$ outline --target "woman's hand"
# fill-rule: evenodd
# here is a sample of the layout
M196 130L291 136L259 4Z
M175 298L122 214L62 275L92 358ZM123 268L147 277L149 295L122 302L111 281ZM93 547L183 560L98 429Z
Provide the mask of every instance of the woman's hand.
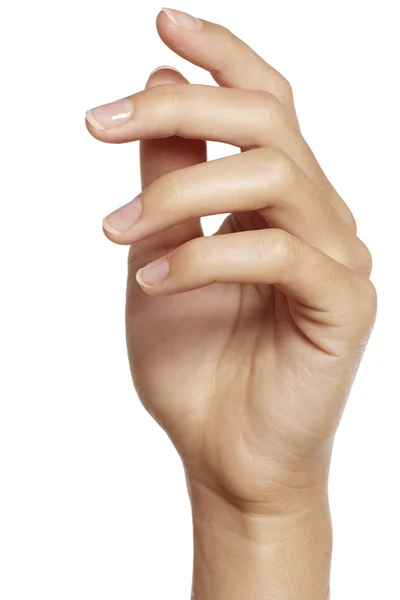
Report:
M189 85L179 73L162 68L151 76L145 90L114 104L92 109L86 118L90 133L101 141L116 143L140 140L143 190L139 197L104 219L105 234L116 244L130 244L127 304L127 339L134 383L143 404L168 433L183 460L194 505L223 506L226 514L261 515L293 514L307 506L326 506L326 484L334 435L375 318L377 297L370 281L371 259L368 249L357 236L354 217L323 172L300 132L289 83L226 28L167 10L157 17L158 32L165 43L180 56L209 71L220 86ZM243 152L227 158L206 162L205 139L236 145ZM214 236L203 237L200 221L201 216L230 213Z
M120 244L131 244L127 307L127 336L133 376L141 400L168 433L182 457L189 479L208 487L244 509L267 511L270 499L325 483L333 438L375 316L377 297L370 281L371 257L365 245L357 238L354 217L322 171L298 128L289 83L225 28L203 21L188 31L175 25L163 11L158 18L158 30L165 43L186 59L210 71L221 87L188 85L180 74L163 70L154 73L152 86L116 104L92 110L87 119L90 132L100 140L115 143L146 139L142 146L143 191L138 198L105 219L104 228L109 239ZM204 140L215 140L239 146L243 153L206 163ZM231 212L216 235L203 237L200 216Z

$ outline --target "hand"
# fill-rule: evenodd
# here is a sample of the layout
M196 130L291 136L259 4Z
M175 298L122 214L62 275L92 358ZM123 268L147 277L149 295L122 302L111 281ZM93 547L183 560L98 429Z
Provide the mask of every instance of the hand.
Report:
M245 513L269 514L290 509L306 496L325 491L333 439L376 314L376 293L370 281L371 255L357 235L354 216L324 174L300 132L289 82L224 27L167 10L159 15L157 24L160 37L177 54L210 72L219 86L190 85L179 73L164 68L151 75L147 89L117 103L93 109L86 118L90 133L103 142L117 143L141 140L142 192L138 198L107 217L103 227L108 238L117 244L130 244L126 316L128 348L135 387L146 408L168 433L182 458L192 494L201 489ZM205 140L214 140L238 146L240 154L206 163ZM200 216L230 213L214 236L203 236ZM163 256L162 260L137 272L142 267Z

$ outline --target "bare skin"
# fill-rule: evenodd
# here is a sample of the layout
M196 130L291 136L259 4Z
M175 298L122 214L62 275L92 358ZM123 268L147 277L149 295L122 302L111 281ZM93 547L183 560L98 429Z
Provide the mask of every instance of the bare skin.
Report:
M291 599L322 600L328 599L331 538L327 483L334 436L376 316L376 292L370 280L371 256L365 244L357 237L354 217L325 175L301 134L289 82L224 27L167 9L156 18L160 38L177 54L210 72L219 86L190 85L179 72L162 67L150 76L146 89L112 106L98 107L87 113L87 128L96 139L111 143L141 140L142 193L139 198L104 219L104 233L114 243L130 245L126 316L128 350L134 383L142 403L169 435L184 463L193 510L195 559L193 593L197 600ZM238 146L240 154L206 163L206 140L216 140ZM214 236L203 236L200 216L230 213ZM146 272L140 269L163 256L167 259Z

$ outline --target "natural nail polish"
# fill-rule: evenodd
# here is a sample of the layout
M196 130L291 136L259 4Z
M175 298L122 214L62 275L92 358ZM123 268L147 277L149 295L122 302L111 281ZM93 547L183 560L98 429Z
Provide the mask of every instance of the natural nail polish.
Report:
M138 195L136 198L108 215L103 221L103 228L108 232L112 234L120 234L125 232L137 222L141 214L141 203L140 198Z
M94 127L98 129L105 130L113 128L121 125L131 118L133 113L133 101L130 99L123 99L115 102L103 105L89 110L86 114L87 121Z
M200 20L189 14L175 9L167 8L163 8L164 13L167 15L174 24L186 30L191 31L199 30L204 27L204 23Z
M167 70L171 71L171 70L175 72L180 73L179 70L171 66L167 65L163 65L156 68L149 74L149 78L154 74L159 71L163 70Z
M152 287L157 285L163 282L167 278L169 274L170 266L168 258L165 256L149 264L138 271L136 275L136 278L139 284L145 287Z

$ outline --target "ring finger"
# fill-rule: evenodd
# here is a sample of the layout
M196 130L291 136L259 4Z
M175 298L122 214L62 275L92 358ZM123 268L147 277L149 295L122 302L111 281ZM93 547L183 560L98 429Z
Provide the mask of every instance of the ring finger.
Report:
M364 245L345 224L338 214L322 195L319 187L283 152L272 148L263 148L178 170L159 178L147 188L134 200L108 216L103 225L109 238L120 244L132 244L194 217L233 212L258 211L270 227L283 229L322 251L339 262L360 271L369 271L369 253Z

